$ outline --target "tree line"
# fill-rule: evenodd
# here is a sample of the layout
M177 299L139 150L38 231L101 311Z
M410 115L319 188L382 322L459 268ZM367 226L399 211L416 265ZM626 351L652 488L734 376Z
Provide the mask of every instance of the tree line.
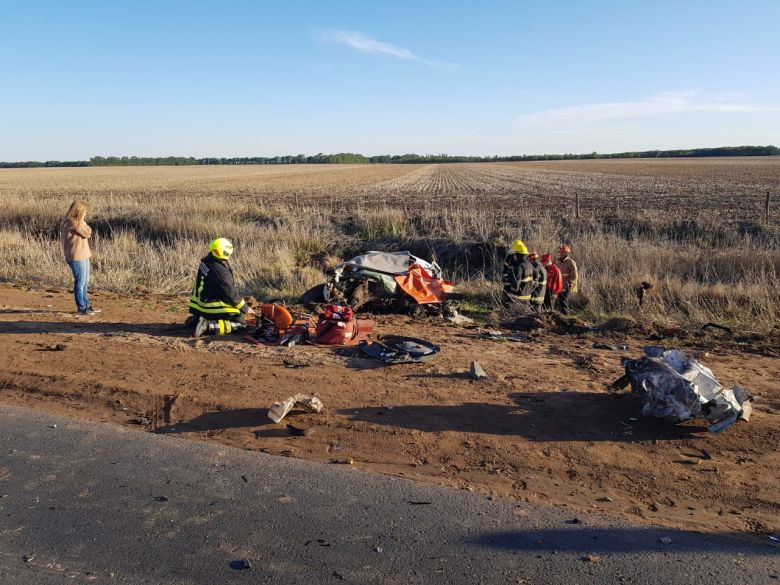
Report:
M86 161L41 161L0 162L0 168L55 167L122 166L230 165L277 164L398 164L421 163L431 164L442 163L512 162L529 161L643 158L676 158L699 157L754 156L780 156L780 147L770 146L746 146L668 150L635 151L605 154L594 152L583 154L553 154L497 156L467 156L440 154L426 154L380 155L368 157L357 153L317 154L310 157L302 154L267 157L211 157L203 158L170 156L166 157L108 156L95 156Z

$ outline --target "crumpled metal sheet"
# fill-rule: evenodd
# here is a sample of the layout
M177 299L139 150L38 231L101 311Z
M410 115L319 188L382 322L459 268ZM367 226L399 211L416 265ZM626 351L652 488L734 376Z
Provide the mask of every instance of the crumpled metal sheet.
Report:
M658 345L644 348L645 356L637 359L621 358L633 392L643 397L642 415L655 417L676 423L692 418L701 418L709 422L708 431L718 434L739 420L748 420L752 410L749 393L737 385L727 390L717 380L711 370L686 353L676 349L666 350Z
M290 411L294 406L298 406L311 413L320 413L324 405L320 399L316 396L299 393L292 396L280 402L275 402L269 410L267 416L274 422L278 424Z

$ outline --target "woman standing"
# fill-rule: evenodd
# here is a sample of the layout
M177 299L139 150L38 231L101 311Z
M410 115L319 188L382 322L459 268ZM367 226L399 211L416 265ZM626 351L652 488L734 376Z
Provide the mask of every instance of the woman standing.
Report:
M61 240L66 261L70 267L74 278L74 294L78 315L93 315L101 311L91 306L88 297L88 288L90 272L90 260L91 254L88 241L93 232L85 220L90 207L86 202L78 200L71 204L60 226L61 234Z

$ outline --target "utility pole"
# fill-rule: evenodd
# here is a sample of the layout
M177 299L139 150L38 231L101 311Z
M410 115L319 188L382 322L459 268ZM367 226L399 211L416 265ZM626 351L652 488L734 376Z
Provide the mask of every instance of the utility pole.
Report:
M770 222L770 192L768 191L766 192L765 205L765 224L768 226Z

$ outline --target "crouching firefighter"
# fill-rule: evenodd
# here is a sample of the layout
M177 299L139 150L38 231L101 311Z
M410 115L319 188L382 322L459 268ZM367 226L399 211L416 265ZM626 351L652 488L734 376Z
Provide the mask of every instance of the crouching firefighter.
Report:
M197 321L195 328L195 337L210 334L224 335L245 329L247 325L244 318L245 313L255 313L239 294L235 287L233 273L228 261L233 251L233 245L227 238L216 238L209 245L209 254L201 260L189 303L189 311Z

